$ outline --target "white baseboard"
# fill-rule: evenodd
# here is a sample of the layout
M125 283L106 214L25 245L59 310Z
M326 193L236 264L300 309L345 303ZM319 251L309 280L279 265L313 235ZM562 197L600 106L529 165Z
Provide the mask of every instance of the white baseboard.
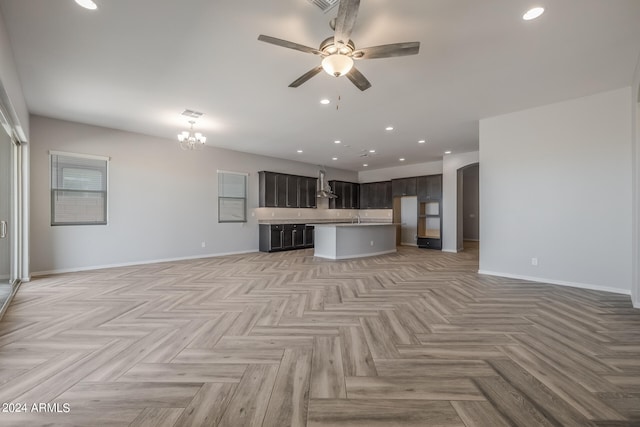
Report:
M449 249L443 249L440 251L450 253L458 253L458 251L457 250Z
M209 258L259 252L253 248L252 250L233 252L198 255L182 257L159 259L121 263L103 265L80 267L76 267L64 269L59 269L36 272L32 272L31 276L34 277L55 274L86 271L122 267L151 264L166 262L170 262L187 260Z
M399 245L404 246L416 247L418 246L417 243L411 243L401 242L401 244Z
M383 251L379 252L362 254L352 255L341 256L335 257L331 257L314 254L315 257L324 258L322 259L342 260L359 258L376 256L388 254L392 253L396 253L398 251L395 249L391 250Z
M530 276L519 275L507 273L489 271L485 270L478 270L478 274L488 275L509 278L528 281L562 286L573 287L583 289L608 292L626 295L631 295L630 290L619 288L613 288L590 284L557 280Z

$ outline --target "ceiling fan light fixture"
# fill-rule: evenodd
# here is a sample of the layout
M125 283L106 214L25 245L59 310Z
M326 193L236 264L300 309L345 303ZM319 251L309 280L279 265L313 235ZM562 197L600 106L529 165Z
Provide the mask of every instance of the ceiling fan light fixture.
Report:
M535 19L539 17L543 14L545 9L542 7L534 7L526 12L523 16L523 20L531 20Z
M322 64L323 69L329 74L333 76L338 77L342 76L348 73L352 68L354 63L352 58L348 56L337 53L328 56L323 59Z
M76 3L84 8L91 10L93 10L97 9L97 5L91 0L75 0Z

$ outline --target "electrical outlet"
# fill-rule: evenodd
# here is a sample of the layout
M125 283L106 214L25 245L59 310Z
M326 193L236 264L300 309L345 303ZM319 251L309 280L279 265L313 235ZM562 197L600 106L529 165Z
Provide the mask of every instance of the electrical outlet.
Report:
M300 217L301 215L300 211L299 213L298 211L297 216Z
M374 240L370 241L370 246L374 246L374 241L372 241Z
M201 247L204 248L206 247L206 242L204 241L201 242Z
M275 216L275 212L272 212L271 215L273 218Z
M531 258L531 265L534 266L538 266L538 258L534 257L535 258Z

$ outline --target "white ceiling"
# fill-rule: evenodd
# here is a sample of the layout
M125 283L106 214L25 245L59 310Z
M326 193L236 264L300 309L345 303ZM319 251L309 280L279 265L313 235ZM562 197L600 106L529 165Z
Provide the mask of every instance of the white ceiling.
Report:
M442 159L443 151L464 152L478 149L478 119L630 85L640 51L640 0L362 0L353 38L357 48L406 41L421 41L421 48L417 56L357 61L357 66L374 86L362 93L345 78L335 78L322 72L296 90L286 86L319 63L319 57L257 41L260 33L315 47L332 33L327 23L337 12L337 8L326 14L306 0L247 0L225 1L197 0L95 0L99 8L95 11L84 10L72 0L0 0L0 9L7 25L29 111L35 114L173 139L188 123L181 113L186 108L206 113L195 126L207 136L209 145L352 170L362 170L366 161L370 169L399 165L400 156L409 164ZM546 7L545 15L534 21L524 22L520 16L534 4ZM377 149L376 155L367 159L359 158L361 150ZM329 106L319 105L323 96L333 100ZM392 133L384 130L389 123L396 128ZM336 139L344 141L339 147L332 142Z

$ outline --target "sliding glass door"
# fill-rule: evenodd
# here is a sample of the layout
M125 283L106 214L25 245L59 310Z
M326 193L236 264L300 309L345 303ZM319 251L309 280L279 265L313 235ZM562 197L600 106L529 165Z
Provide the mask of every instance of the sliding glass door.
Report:
M11 136L6 131L4 125L0 130L0 311L11 294L16 283L17 263L16 216L16 178L17 156L17 147Z

